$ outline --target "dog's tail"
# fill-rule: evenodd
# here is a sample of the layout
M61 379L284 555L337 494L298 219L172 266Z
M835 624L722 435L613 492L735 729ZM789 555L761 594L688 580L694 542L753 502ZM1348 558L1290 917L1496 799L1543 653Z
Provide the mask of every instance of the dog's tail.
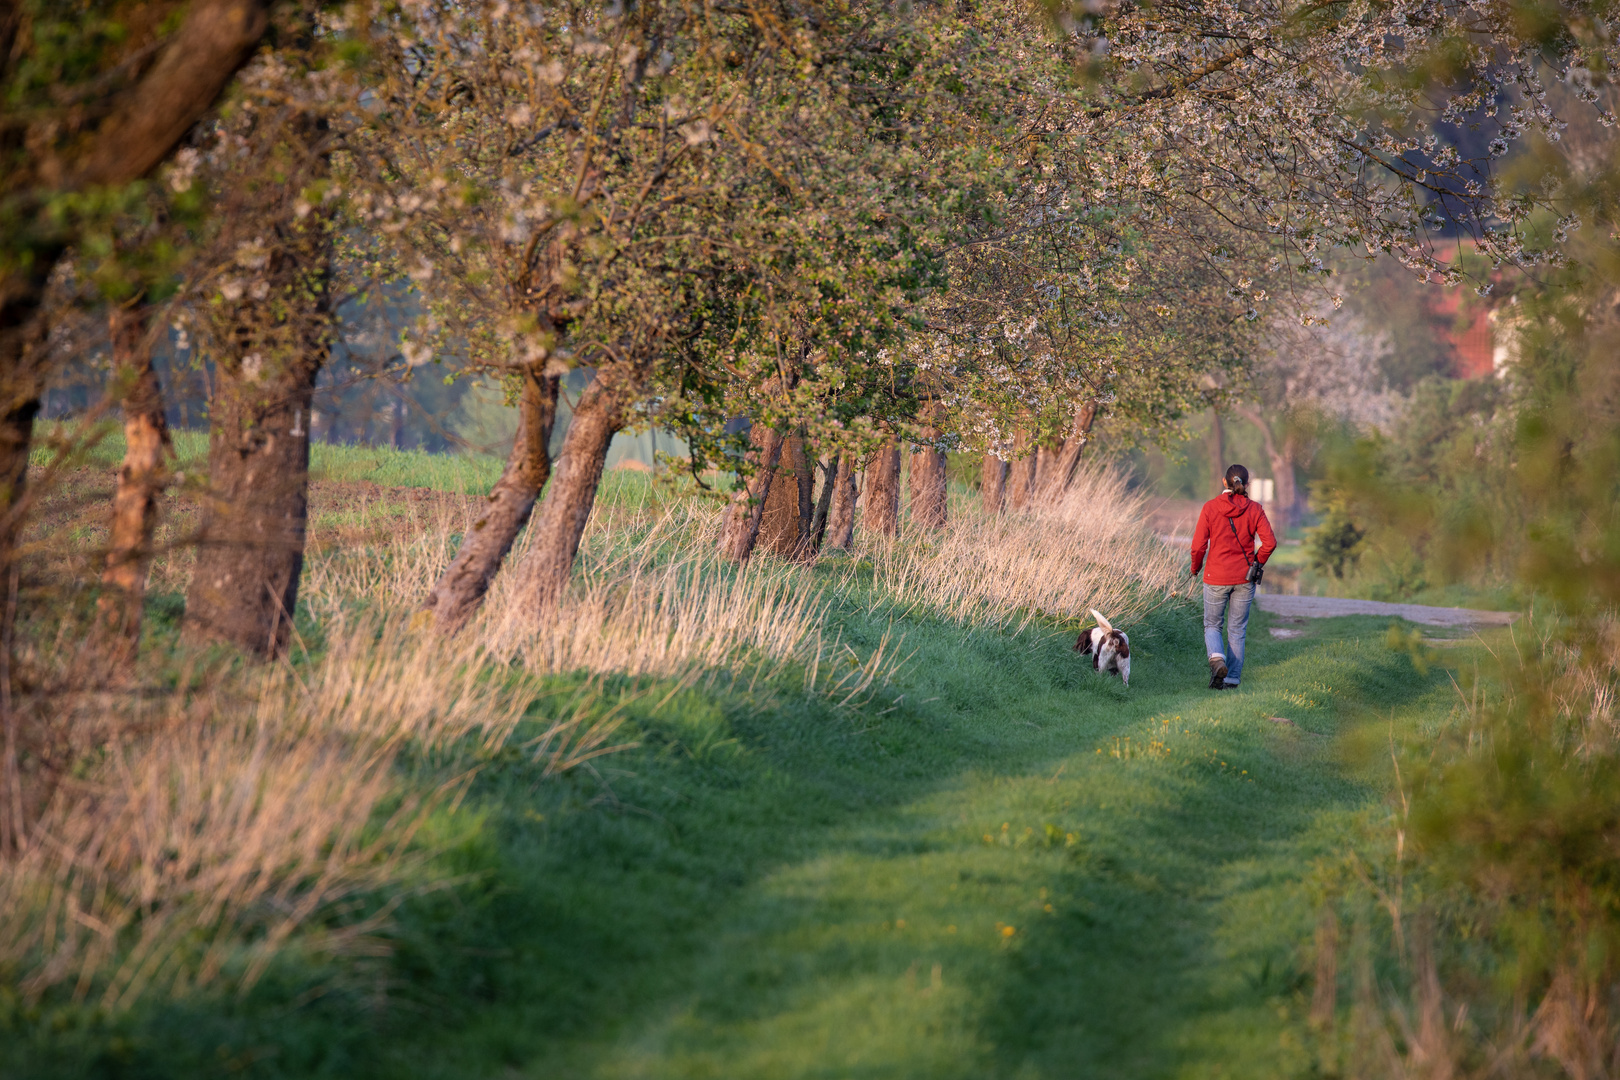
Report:
M1090 613L1096 620L1099 626L1106 632L1110 632L1114 629L1107 618L1094 608L1090 608Z

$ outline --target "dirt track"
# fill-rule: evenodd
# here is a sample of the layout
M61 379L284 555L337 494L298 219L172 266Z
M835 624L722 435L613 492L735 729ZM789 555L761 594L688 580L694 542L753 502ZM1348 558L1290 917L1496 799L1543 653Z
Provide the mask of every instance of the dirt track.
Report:
M1498 626L1510 624L1519 618L1519 613L1379 602L1364 600L1261 593L1256 600L1262 611L1281 616L1320 618L1347 615L1372 615L1403 619L1415 623L1434 626Z

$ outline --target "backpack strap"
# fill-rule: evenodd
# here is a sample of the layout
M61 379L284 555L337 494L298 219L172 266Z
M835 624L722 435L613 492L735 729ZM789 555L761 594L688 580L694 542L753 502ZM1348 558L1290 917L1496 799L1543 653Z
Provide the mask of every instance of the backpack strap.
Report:
M1255 565L1255 560L1249 548L1244 546L1240 536L1236 530L1235 523L1232 517L1229 516L1226 518L1241 551L1243 552L1246 562L1251 566Z

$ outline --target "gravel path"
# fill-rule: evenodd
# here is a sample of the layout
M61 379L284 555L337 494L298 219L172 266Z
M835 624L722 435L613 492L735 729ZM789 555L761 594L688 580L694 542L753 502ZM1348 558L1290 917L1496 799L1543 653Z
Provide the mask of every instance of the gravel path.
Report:
M1414 623L1435 626L1498 626L1510 624L1519 618L1518 613L1378 602L1365 600L1261 593L1256 600L1262 611L1281 616L1317 618L1351 615L1371 615L1405 619Z

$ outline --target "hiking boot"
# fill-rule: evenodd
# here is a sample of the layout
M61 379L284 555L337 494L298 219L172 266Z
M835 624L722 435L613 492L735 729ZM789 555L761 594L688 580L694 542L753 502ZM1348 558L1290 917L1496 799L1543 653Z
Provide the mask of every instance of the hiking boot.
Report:
M1211 672L1210 689L1224 689L1226 685L1225 681L1228 671L1224 658L1220 656L1210 656L1209 663Z

